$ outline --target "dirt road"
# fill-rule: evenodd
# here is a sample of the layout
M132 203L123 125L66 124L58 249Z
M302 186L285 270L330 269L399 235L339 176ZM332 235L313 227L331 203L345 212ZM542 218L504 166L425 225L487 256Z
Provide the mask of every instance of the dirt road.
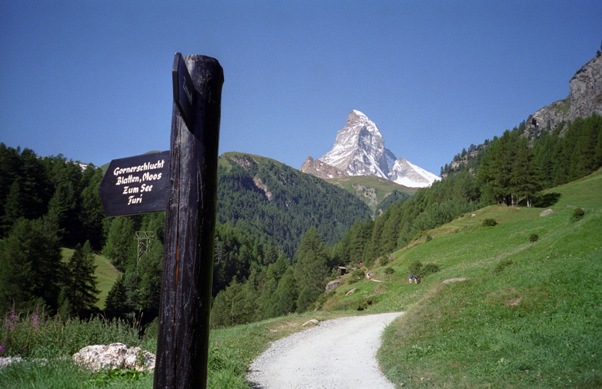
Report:
M395 388L380 372L376 358L376 353L381 343L383 329L402 313L381 314L349 317L322 322L316 327L297 333L273 343L270 348L254 361L247 379L255 384L255 388L273 389L271 388Z

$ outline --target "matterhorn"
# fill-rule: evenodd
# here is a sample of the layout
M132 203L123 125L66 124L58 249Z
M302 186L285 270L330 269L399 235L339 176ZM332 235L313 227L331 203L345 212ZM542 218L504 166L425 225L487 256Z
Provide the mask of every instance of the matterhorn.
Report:
M338 132L332 149L323 156L316 160L310 157L302 164L301 171L325 179L339 178L349 176L375 176L390 180L401 185L412 188L421 188L431 186L433 182L441 178L433 174L403 158L398 158L389 150L385 146L384 140L377 126L363 113L354 109L348 116L345 126Z

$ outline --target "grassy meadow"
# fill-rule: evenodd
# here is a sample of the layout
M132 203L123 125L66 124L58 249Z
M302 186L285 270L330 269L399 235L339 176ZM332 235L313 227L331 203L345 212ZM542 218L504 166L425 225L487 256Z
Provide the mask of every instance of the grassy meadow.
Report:
M245 388L249 385L243 380L249 364L274 340L303 329L302 323L312 318L324 320L345 315L394 311L406 312L387 329L378 355L382 370L397 387L508 388L602 387L602 227L602 171L583 179L548 191L547 198L558 200L541 208L490 206L459 218L434 230L427 231L408 247L381 258L371 272L371 280L348 274L342 277L341 286L321 298L322 310L272 319L252 324L214 330L210 333L209 388ZM31 343L28 356L53 358L46 364L23 363L0 369L0 387L102 387L151 388L153 375L129 372L93 374L79 369L59 357L68 357L74 347L56 349L60 332L39 337L31 326L25 328L18 338L40 340ZM436 265L438 271L424 276L420 284L408 284L409 267L417 261L425 265ZM155 351L157 338L150 334L141 339L131 337L126 333L116 333L111 341L121 341ZM99 324L80 323L80 333L94 332ZM74 334L70 338L81 339L82 346L91 341L90 336ZM498 222L493 226L482 225L488 218ZM539 216L546 208L553 212L546 216ZM108 271L107 284L116 275ZM581 217L574 211L581 208L585 211Z

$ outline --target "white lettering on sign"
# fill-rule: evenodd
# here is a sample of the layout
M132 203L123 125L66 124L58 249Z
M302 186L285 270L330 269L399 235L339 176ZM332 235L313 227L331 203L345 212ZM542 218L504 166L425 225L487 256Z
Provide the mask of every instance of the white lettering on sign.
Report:
M113 174L116 178L115 186L121 186L120 193L125 196L128 205L142 204L143 200L143 194L152 192L154 185L146 183L149 182L162 180L163 172L154 172L154 171L163 169L165 165L165 159L161 159L156 162L145 162L139 165L122 167L118 166L113 170Z

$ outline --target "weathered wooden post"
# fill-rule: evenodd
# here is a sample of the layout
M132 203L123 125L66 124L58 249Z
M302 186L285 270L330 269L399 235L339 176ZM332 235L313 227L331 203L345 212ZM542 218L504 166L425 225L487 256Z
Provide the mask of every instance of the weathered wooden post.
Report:
M154 388L205 388L207 379L208 340L213 260L213 249L216 212L218 148L223 71L217 60L209 57L194 55L183 58L178 52L175 57L173 70L174 94L171 135L170 186L166 227L157 354L154 382Z

